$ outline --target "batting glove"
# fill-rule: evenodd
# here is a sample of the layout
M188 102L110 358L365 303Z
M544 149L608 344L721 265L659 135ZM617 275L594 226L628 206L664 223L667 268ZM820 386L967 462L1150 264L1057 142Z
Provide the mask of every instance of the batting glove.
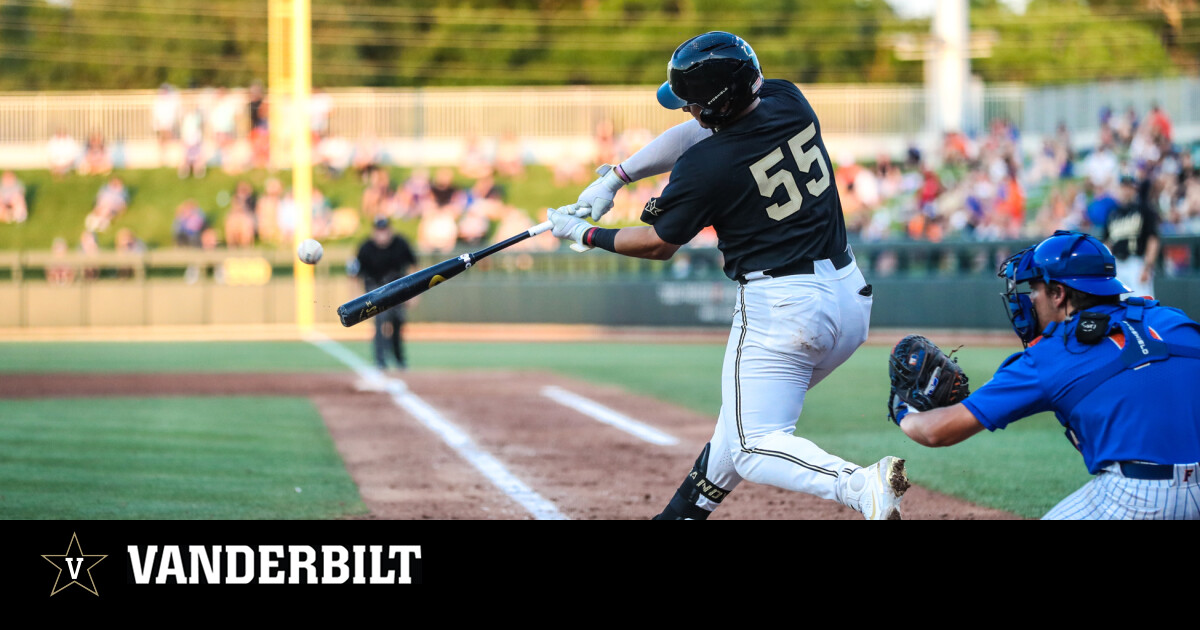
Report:
M571 214L572 205L556 209L549 209L547 215L549 220L553 223L552 234L556 237L575 242L570 247L576 251L583 252L593 248L582 243L583 235L593 226L587 222Z
M574 205L577 210L573 213L578 217L584 217L590 215L591 221L597 221L613 207L615 194L627 183L619 177L616 168L605 164L596 171L602 175L593 182L582 192Z

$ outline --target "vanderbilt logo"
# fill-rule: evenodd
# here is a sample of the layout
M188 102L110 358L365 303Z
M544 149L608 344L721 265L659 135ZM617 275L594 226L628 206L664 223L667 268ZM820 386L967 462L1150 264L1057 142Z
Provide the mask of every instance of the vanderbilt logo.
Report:
M695 482L695 486L701 495L715 503L720 503L729 492L720 488L705 478L699 477L699 475L694 469L689 476Z
M656 203L658 198L656 197L650 199L645 205L643 211L646 214L657 217L661 214L662 210L661 208L657 207Z
M421 547L408 545L356 545L349 547L338 545L309 546L305 545L237 545L145 546L129 545L127 550L135 584L413 584L412 561L421 559Z
M92 578L91 571L95 566L105 559L108 555L85 555L82 551L76 535L73 533L66 552L58 555L41 555L59 570L51 592L51 597L72 585L77 585L83 589L95 595L99 594Z

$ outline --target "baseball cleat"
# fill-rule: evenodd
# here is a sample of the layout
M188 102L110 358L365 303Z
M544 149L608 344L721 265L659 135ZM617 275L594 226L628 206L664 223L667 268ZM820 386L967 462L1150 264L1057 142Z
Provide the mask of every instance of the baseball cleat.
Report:
M910 486L905 469L905 460L890 455L863 470L867 476L867 483L860 497L860 510L867 520L902 520L900 509L901 498Z

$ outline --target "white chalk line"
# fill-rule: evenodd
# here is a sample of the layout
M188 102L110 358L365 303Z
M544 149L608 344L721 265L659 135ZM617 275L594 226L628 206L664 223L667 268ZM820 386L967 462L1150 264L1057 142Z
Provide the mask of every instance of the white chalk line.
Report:
M339 343L319 333L311 332L305 335L306 340L340 361L355 371L362 380L382 391L387 391L395 403L437 434L461 456L470 463L509 497L521 505L538 520L568 520L552 503L537 493L510 472L494 457L477 446L469 435L447 420L434 408L410 391L402 380L388 377Z
M653 444L670 446L680 443L677 438L585 397L555 386L545 386L541 391L542 395L588 416L602 423L612 426Z

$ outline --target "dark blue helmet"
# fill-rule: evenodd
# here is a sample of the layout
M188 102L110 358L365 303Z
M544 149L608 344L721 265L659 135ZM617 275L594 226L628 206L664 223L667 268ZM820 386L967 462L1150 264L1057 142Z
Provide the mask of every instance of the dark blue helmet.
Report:
M1002 263L998 275L1006 280L1006 291L1003 295L1014 330L1026 345L1041 332L1033 306L1028 294L1019 292L1018 285L1034 281L1057 282L1084 293L1100 296L1111 296L1131 292L1130 288L1116 278L1116 261L1112 253L1099 239L1083 233L1060 230L1040 243L1015 254Z
M714 31L689 39L677 48L668 65L668 80L661 85L657 94L660 104L669 109L680 109L689 105L701 105L700 121L712 126L720 126L752 103L763 83L763 79L757 56L749 45L738 36L726 32Z

